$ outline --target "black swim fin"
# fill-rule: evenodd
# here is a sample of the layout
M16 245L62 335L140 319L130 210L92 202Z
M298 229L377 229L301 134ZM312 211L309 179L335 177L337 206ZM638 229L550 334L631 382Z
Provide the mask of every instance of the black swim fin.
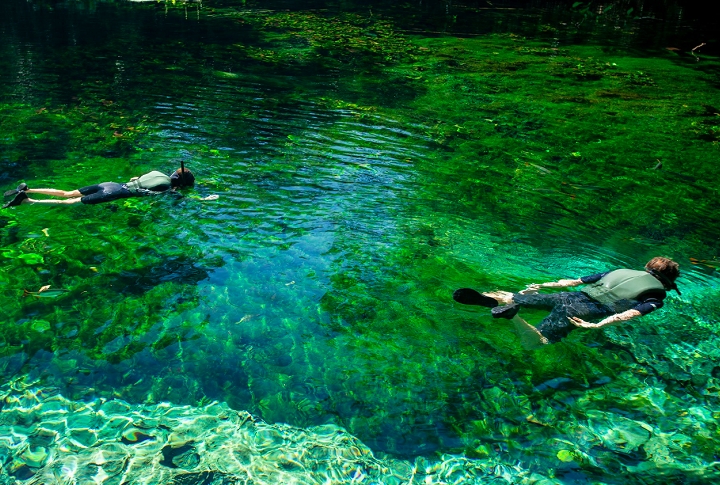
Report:
M4 193L4 197L8 197L16 195L20 192L23 192L29 189L26 183L22 183L15 189L9 190Z
M520 311L520 306L516 304L511 304L503 306L494 308L491 310L493 318L497 318L511 319Z
M4 208L9 208L7 207L17 206L21 205L24 200L29 198L25 192L20 192L9 202L8 202L1 207Z
M486 296L471 288L461 288L454 291L453 298L456 302L468 305L474 305L492 308L496 307L500 304L496 300L490 297Z

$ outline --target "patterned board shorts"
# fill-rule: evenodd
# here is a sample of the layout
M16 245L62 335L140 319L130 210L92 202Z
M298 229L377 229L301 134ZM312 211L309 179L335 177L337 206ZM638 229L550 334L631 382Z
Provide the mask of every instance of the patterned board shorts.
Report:
M568 321L568 317L574 316L584 319L593 319L623 312L633 307L637 302L629 300L623 300L610 304L602 304L592 299L582 292L563 292L551 294L532 294L528 295L514 294L513 301L521 307L550 310L550 314L537 326L538 331L552 343L556 343L565 337L577 327Z

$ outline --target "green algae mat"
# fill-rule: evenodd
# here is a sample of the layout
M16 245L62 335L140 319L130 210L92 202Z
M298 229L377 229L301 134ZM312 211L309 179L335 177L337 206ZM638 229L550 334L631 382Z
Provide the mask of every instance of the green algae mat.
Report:
M196 175L198 184L183 197L159 196L63 207L21 206L0 210L0 483L124 483L623 484L709 483L720 478L720 274L718 192L720 144L720 57L700 25L665 10L634 12L622 1L611 10L576 6L419 4L264 2L226 1L197 2L12 1L0 21L0 187L5 192L25 181L30 187L70 189L178 168L181 159ZM451 300L456 287L517 291L531 283L578 277L621 267L638 269L657 254L681 263L680 295L670 294L663 309L617 327L576 331L561 343L525 353L510 323ZM522 312L532 324L541 321L543 312Z

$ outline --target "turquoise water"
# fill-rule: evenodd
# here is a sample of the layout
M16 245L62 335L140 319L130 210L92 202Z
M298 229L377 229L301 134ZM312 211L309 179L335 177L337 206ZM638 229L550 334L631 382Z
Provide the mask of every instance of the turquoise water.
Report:
M711 45L694 53L682 22L665 21L663 35L631 14L599 15L564 9L481 10L471 5L400 8L224 2L196 4L101 2L13 2L2 20L0 154L3 191L23 180L33 187L71 188L175 168L182 158L199 180L187 198L132 199L99 206L11 208L0 213L2 332L0 336L2 483L133 483L397 483L706 483L718 474L718 273L717 159L720 136L718 60ZM527 354L510 326L478 308L457 306L450 297L456 287L519 290L529 283L584 275L619 267L639 268L655 254L680 261L682 296L670 295L665 309L614 329L575 332L564 342ZM65 292L44 295L36 291L47 285ZM543 314L525 314L535 324Z

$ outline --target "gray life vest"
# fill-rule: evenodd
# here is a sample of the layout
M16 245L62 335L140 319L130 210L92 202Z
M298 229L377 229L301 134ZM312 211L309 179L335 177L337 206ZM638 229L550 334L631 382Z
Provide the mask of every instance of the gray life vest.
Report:
M125 185L130 192L135 193L141 193L147 191L160 192L168 190L171 188L171 181L170 177L158 171L151 171L135 180L129 181Z
M651 290L664 291L665 289L663 285L659 280L649 273L642 271L623 269L610 272L595 283L589 285L581 291L598 302L605 304L612 303L622 300L631 300L635 299L643 293Z

